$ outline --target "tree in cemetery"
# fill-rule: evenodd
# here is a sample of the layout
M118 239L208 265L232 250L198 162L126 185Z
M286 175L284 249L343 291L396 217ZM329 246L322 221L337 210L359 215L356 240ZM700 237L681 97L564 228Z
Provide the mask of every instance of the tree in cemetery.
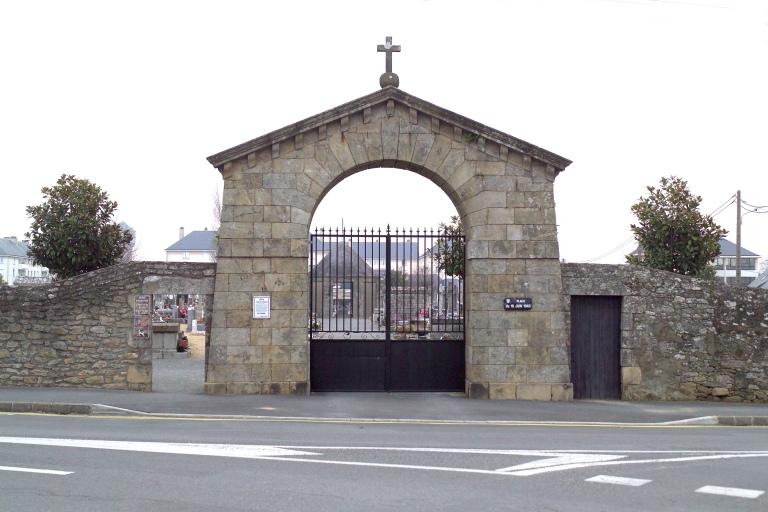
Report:
M408 286L410 279L403 266L399 266L390 272L390 278L391 286L396 287L401 287Z
M698 277L711 277L715 272L709 264L720 252L719 240L726 235L727 231L713 221L711 216L702 215L698 209L703 198L694 195L689 191L687 182L675 176L668 178L661 178L659 187L647 186L648 195L640 198L631 208L638 221L630 226L641 250L639 254L633 254L626 257L627 263Z
M449 224L439 223L439 232L443 235L438 237L435 247L432 251L432 258L436 263L439 270L444 272L447 276L456 277L463 281L464 275L465 243L464 242L462 225L458 216L451 216Z
M43 187L41 191L45 200L37 206L28 206L25 211L32 220L31 230L24 235L29 238L29 254L36 263L46 267L61 280L118 263L132 240L132 235L111 220L118 204L108 199L107 193L89 180L76 178L71 175L62 175L53 187Z

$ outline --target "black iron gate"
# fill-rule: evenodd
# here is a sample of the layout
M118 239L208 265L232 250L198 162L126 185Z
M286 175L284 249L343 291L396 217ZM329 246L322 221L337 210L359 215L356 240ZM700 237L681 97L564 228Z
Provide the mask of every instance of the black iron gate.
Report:
M621 399L620 367L620 344L621 296L571 296L571 328L572 380L574 387L574 398Z
M438 263L443 258L463 258L464 237L432 231L390 231L389 227L384 231L317 230L310 236L310 302L309 306L310 376L312 391L463 391L465 370L464 333L464 286L461 277L447 275Z

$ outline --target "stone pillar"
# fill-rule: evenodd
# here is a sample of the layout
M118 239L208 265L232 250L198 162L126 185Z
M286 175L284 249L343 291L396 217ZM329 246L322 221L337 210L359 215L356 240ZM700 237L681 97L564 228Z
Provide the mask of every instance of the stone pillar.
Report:
M552 400L572 400L572 391L564 317L562 286L553 194L554 169L550 166L533 164L531 159L510 151L503 175L482 177L482 189L485 193L475 210L468 213L467 282L467 394L474 398ZM504 298L531 298L532 310L504 310Z
M281 158L278 149L263 151L234 163L225 182L224 203L219 241L215 298L205 392L213 394L307 394L309 390L307 322L308 288L308 242L309 212L314 208L314 200L308 196L309 185L302 185L304 164L300 154L287 154ZM271 303L270 319L253 319L253 296L269 296Z

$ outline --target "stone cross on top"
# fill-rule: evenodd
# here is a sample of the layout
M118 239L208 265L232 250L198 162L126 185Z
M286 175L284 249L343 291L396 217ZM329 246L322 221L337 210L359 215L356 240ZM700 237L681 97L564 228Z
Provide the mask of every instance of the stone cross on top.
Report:
M401 45L392 45L392 37L387 35L385 45L377 45L377 52L386 52L386 72L380 76L380 84L382 88L389 86L398 87L399 85L399 79L398 75L392 72L392 52L401 52Z

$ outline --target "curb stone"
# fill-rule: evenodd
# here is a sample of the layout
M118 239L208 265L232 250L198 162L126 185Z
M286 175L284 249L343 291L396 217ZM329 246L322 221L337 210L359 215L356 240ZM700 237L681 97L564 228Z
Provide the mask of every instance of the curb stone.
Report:
M768 417L764 416L718 416L718 424L724 426L768 426Z
M238 419L255 419L279 421L283 420L379 422L438 423L486 424L528 424L532 423L552 425L576 424L610 426L648 425L667 426L729 426L764 427L768 426L768 416L709 416L664 422L648 423L577 422L561 421L511 420L506 421L476 420L400 419L376 418L330 418L308 417L286 417L206 414L177 414L149 413L100 404L80 404L37 402L0 402L0 414L9 412L66 415L113 415L179 418Z
M36 413L48 414L67 415L71 414L78 415L88 415L92 414L92 406L89 404L74 404L60 403L38 402L0 402L0 412L13 412Z

